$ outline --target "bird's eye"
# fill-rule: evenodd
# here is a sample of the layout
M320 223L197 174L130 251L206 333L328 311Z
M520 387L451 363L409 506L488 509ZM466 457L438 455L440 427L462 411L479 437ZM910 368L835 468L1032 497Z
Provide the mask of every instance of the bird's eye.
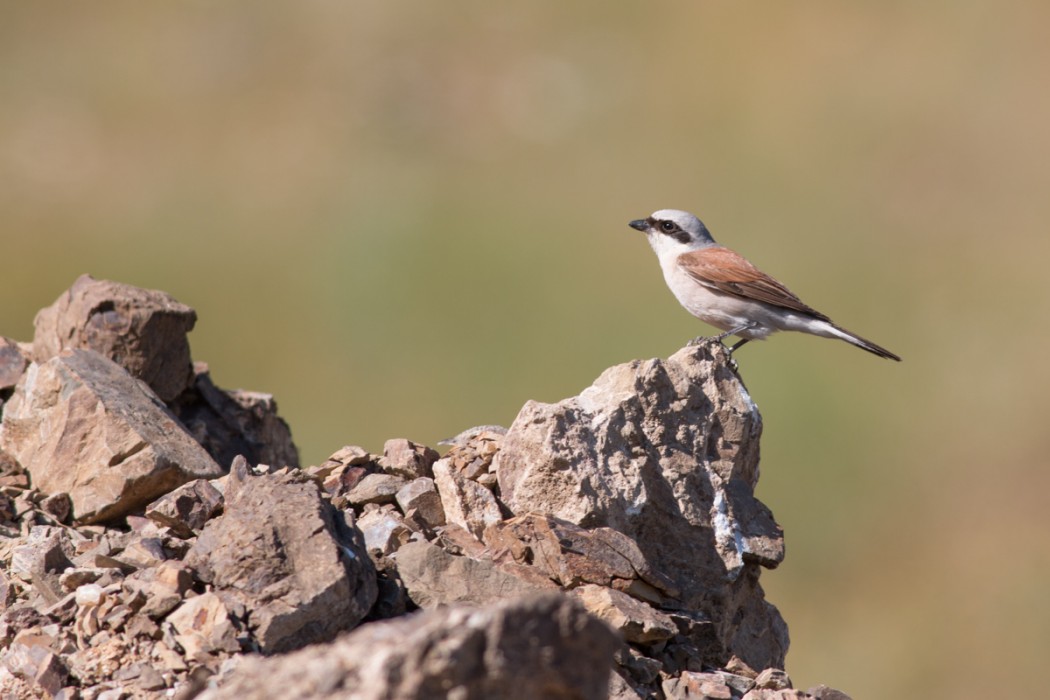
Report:
M673 222L669 221L662 221L661 226L662 230L666 232L671 232L675 230L676 226Z

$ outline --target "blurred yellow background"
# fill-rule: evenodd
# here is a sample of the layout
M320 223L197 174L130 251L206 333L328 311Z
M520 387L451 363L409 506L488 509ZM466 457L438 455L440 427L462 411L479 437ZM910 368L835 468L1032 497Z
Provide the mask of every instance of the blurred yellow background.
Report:
M34 311L50 303L82 272L169 292L200 313L191 345L219 385L273 392L309 464L350 442L378 451L389 436L431 443L478 423L510 423L526 398L553 401L577 393L609 364L671 353L705 328L677 307L643 238L626 223L665 206L698 212L719 241L737 249L836 321L904 356L899 366L837 342L785 335L740 350L741 373L765 417L761 495L787 531L788 560L762 580L792 630L788 669L799 688L823 682L862 698L1014 697L1042 685L1050 638L1047 430L1050 180L1050 3L1034 1L836 2L796 3L389 3L7 4L0 34L0 334L30 340Z

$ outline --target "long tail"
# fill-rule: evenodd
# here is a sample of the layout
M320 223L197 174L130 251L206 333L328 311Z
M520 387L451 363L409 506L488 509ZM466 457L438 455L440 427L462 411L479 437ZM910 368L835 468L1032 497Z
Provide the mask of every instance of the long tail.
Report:
M834 324L829 322L826 330L830 331L828 337L835 337L843 340L851 344L881 357L898 361L902 361L899 356L880 346L870 341L848 331Z

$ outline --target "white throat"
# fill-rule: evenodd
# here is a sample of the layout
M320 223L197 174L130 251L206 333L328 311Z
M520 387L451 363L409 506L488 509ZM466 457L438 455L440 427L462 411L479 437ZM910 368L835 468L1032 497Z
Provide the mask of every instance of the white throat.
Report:
M685 253L713 246L715 243L693 241L683 243L670 236L655 232L647 233L647 238L651 247L656 254L666 277L676 265L679 256Z

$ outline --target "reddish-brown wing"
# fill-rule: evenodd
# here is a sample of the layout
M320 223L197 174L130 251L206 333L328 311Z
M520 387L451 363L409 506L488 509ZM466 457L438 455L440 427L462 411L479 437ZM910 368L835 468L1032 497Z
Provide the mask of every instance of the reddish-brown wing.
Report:
M805 304L781 283L759 270L743 257L728 248L716 246L682 254L678 259L678 265L699 283L713 290L751 300L755 300L807 314L823 320L831 319Z

